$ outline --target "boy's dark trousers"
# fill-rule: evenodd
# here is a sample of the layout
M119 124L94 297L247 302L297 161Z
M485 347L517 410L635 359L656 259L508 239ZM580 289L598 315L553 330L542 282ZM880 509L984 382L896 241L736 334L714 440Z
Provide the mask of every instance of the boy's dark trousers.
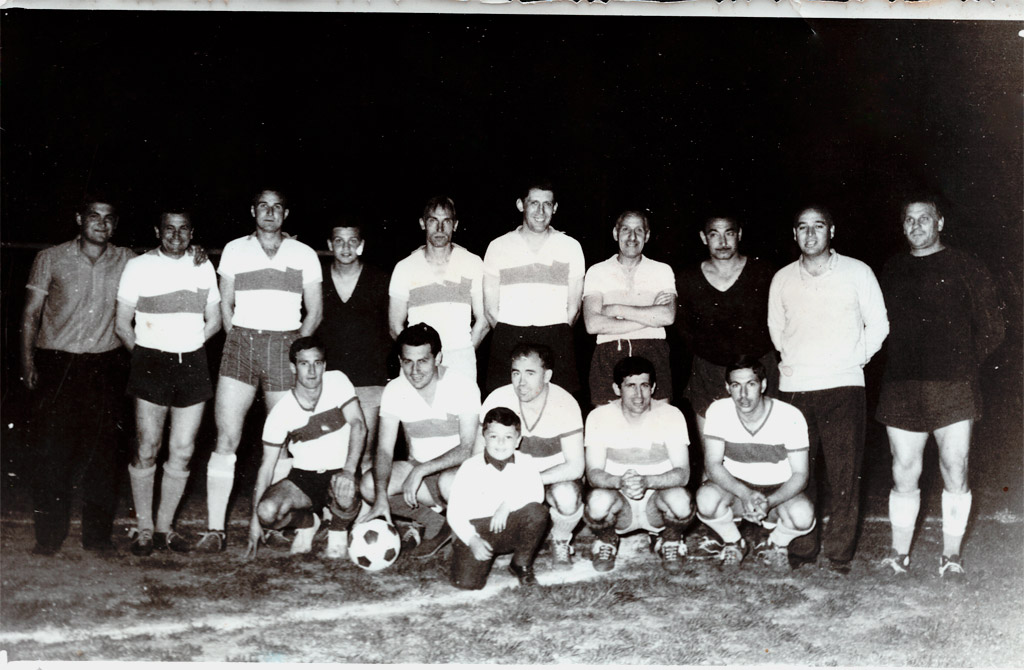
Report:
M484 561L476 560L468 546L457 537L454 538L450 580L453 585L463 589L476 590L484 587L495 557L500 554L513 553L512 562L518 566L530 566L547 531L549 519L548 509L544 504L535 502L527 505L509 514L505 529L499 533L492 533L490 529L491 517L476 519L471 522L481 537L490 543L493 551L491 559Z

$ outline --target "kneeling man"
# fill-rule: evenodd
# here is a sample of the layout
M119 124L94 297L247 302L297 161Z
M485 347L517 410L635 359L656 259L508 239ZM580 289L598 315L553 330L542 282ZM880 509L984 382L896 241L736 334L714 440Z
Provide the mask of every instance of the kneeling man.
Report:
M779 569L788 565L787 547L792 540L811 531L815 524L813 505L803 493L808 477L808 429L802 413L792 405L764 395L767 385L766 369L754 356L741 356L726 368L726 387L731 397L714 401L707 410L705 426L705 470L709 478L697 492L698 517L720 536L724 544L720 555L722 566L738 566L750 550L736 525L736 516L773 529L769 537L755 547L755 555L766 564Z
M547 529L549 512L543 504L544 488L537 460L528 454L517 451L521 438L521 422L516 413L505 407L497 407L487 412L482 425L484 452L473 456L461 465L453 481L447 517L455 536L450 579L454 586L465 589L479 589L484 587L495 556L502 553L514 553L508 569L524 587L537 584L532 565L534 558Z
M619 399L593 410L587 418L585 432L585 454L588 479L592 488L586 502L585 519L597 538L592 551L594 569L603 572L613 569L618 546L618 536L641 528L658 535L656 547L665 569L671 573L680 573L686 549L682 534L693 518L691 497L685 486L690 478L686 419L678 409L662 401L651 403L657 380L654 364L645 358L633 356L622 359L615 365L613 390Z
M293 527L297 528L291 549L292 554L309 553L325 507L329 507L331 515L326 554L327 558L342 558L347 555L348 529L359 510L360 500L357 494L358 469L366 437L365 421L352 384L342 371L325 372L325 347L316 337L301 337L292 344L289 351L290 366L296 380L294 389L277 403L268 415L263 432L263 455L254 492L254 507L246 556L255 557L259 543L263 538L263 525L275 529ZM286 448L292 454L292 466L286 477L272 484L281 451Z

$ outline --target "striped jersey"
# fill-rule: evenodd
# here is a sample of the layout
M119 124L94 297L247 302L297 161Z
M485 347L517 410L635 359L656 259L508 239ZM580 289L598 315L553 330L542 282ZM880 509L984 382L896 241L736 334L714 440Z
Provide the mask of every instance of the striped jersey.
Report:
M583 422L580 408L574 397L557 384L549 383L547 401L536 424L531 428L524 418L519 401L511 384L496 389L486 398L480 411L481 420L491 408L505 407L513 411L520 419L522 440L519 450L532 456L542 472L566 461L560 444L562 438L583 432Z
M777 399L765 397L764 401L770 404L761 426L752 432L741 421L732 398L720 399L711 404L707 410L705 428L705 438L722 440L725 444L723 465L728 472L741 481L761 486L770 486L785 483L793 474L788 458L789 452L807 451L809 447L808 428L802 413L795 407Z
M674 468L668 455L670 448L680 450L685 454L689 443L686 420L678 409L664 401L652 401L651 407L639 425L630 424L623 414L621 401L614 401L593 410L587 417L585 435L585 448L600 446L606 450L606 462L604 470L616 477L631 469L642 475L664 474Z
M351 429L344 416L343 407L356 400L354 388L346 375L340 371L326 371L323 376L323 387L320 397L312 410L307 410L300 406L293 391L284 396L267 415L262 438L267 445L287 447L293 458L292 468L308 471L323 471L343 468L347 459Z
M656 296L663 292L676 295L675 275L668 264L652 260L644 256L632 272L627 272L625 267L618 261L617 255L590 267L585 276L583 295L601 295L603 305L616 304L643 307L654 305ZM621 335L598 333L596 340L598 344L623 339L666 339L664 327L649 326Z
M194 258L188 253L177 259L167 256L158 248L128 261L121 275L116 300L135 309L135 327L136 345L171 353L195 352L205 344L205 309L221 300L212 263L208 260L198 267L194 263Z

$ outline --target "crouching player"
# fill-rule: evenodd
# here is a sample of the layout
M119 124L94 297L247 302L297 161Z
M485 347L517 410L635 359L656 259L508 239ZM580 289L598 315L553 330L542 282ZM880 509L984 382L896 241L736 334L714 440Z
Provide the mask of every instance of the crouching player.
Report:
M359 510L358 469L366 437L364 418L352 384L342 371L325 372L325 347L315 336L296 339L289 349L290 366L296 380L294 389L277 403L268 415L263 432L264 449L253 496L254 505L246 557L255 557L259 543L263 538L263 525L275 529L293 527L297 529L291 548L292 555L311 552L313 538L320 526L323 507L329 507L331 514L326 553L327 558L343 558L347 555L348 529ZM292 454L292 466L286 477L274 483L275 467L284 448Z
M453 481L447 515L448 522L455 536L450 579L454 586L465 589L480 589L484 586L496 555L513 552L509 570L523 586L537 585L533 569L533 561L547 530L549 514L543 503L544 489L537 460L528 454L517 451L521 438L521 422L516 413L506 407L496 407L486 413L482 425L484 451L471 457L460 466Z
M682 534L693 518L692 500L685 486L689 479L687 424L681 411L665 402L651 403L657 379L654 364L642 357L633 356L622 359L615 365L613 390L619 399L593 410L587 418L585 432L585 453L588 479L592 488L586 502L585 519L597 538L592 551L593 568L600 572L610 571L614 566L619 536L641 528L658 535L655 547L661 557L663 567L670 573L680 573L686 549Z
M726 368L726 387L731 397L714 401L707 410L705 426L705 468L708 479L697 492L698 517L720 536L724 544L720 554L722 566L738 566L750 550L737 527L737 515L751 522L773 529L770 535L755 548L755 556L763 563L780 569L788 565L787 548L792 540L811 531L815 524L813 505L803 492L808 476L808 428L802 413L792 405L764 395L767 384L766 369L759 360L751 356L741 356Z

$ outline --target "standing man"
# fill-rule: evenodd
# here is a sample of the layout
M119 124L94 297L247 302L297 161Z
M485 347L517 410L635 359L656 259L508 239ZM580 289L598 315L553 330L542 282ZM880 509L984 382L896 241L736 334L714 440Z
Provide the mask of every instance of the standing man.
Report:
M457 370L475 382L477 378L476 349L490 328L484 313L482 288L483 262L479 257L453 242L453 236L458 224L453 199L446 197L433 197L427 201L418 225L426 232L426 243L396 265L389 286L389 321L391 337L396 339L408 323L427 323L440 334L446 368Z
M928 436L933 433L938 446L942 479L943 549L939 564L940 577L962 577L961 544L971 508L972 496L966 474L973 424L983 416L977 367L1001 344L1005 329L994 284L985 267L970 254L945 246L940 237L945 222L935 198L908 201L902 209L902 228L911 250L889 260L882 274L881 285L892 319L885 373L876 416L886 427L893 458L893 486L889 500L889 515L892 528L892 552L882 563L897 574L905 574L910 566L909 554L920 505L919 479Z
M549 182L537 182L530 185L516 204L522 215L522 225L490 242L484 258L484 304L487 318L494 329L486 385L488 393L505 383L511 350L520 342L533 342L549 346L553 353L554 381L574 395L580 390L573 343L572 327L580 313L585 265L581 246L576 240L550 226L558 205L553 188Z
M885 304L875 275L865 263L837 253L830 246L836 230L831 215L822 207L809 207L800 212L794 225L794 237L802 253L799 259L781 269L772 280L769 293L768 324L773 343L781 353L779 398L799 408L807 422L810 441L808 497L816 505L814 466L820 444L832 496L831 515L824 532L824 548L831 569L839 574L848 574L855 550L859 507L859 488L865 429L864 367L881 346L889 330ZM811 540L790 547L790 559L793 566L814 560L818 552L819 530L805 536Z
M705 440L707 480L697 492L698 517L722 539L721 561L723 566L738 566L749 550L736 525L739 517L774 530L754 548L759 561L776 568L787 568L787 548L792 540L811 531L815 523L813 504L803 493L808 477L808 430L802 414L793 406L765 395L767 380L763 364L752 356L741 356L726 368L725 385L731 397L717 400L708 408Z
M499 388L489 394L481 409L481 415L498 406L511 408L520 419L522 440L520 451L530 455L540 470L545 500L549 506L552 522L551 539L555 570L571 569L572 535L583 514L582 479L585 467L582 415L578 403L567 391L552 382L552 352L547 346L521 342L511 352L511 384ZM484 451L484 438L482 434L477 440L475 454Z
M616 255L591 267L586 273L583 294L583 313L587 332L597 336L597 345L593 355L590 371L590 388L591 404L597 406L616 400L610 381L615 364L627 356L643 356L652 362L662 383L657 387L655 399L672 399L672 381L665 327L674 323L676 312L676 291L674 273L669 265L649 259L642 254L650 235L649 223L645 213L630 209L619 216L613 229L613 237L620 248Z
M360 220L346 217L335 226L327 243L333 257L327 281L323 284L323 319L316 333L326 345L327 370L342 370L353 384L366 423L367 439L363 455L363 472L370 470L375 449L381 396L387 380L386 360L392 344L388 331L387 298L388 276L378 268L363 261L362 256L365 248L364 227Z
M131 550L135 556L149 556L154 549L188 552L190 544L171 527L188 479L190 462L206 402L213 394L204 343L221 328L220 296L213 264L207 259L197 266L189 249L194 231L188 213L169 211L161 215L160 225L154 229L161 246L129 261L121 276L117 296L116 333L132 355L127 393L135 398L137 447L129 469L136 519ZM159 507L154 527L153 506L156 465L168 416L170 420L168 455L162 471Z
M725 367L741 355L755 355L767 370L768 392L773 394L778 387L778 363L767 325L768 295L774 271L768 263L757 258L745 256L738 251L743 231L737 219L715 215L706 221L700 235L701 241L708 248L709 258L679 274L679 329L693 354L690 377L684 393L694 410L699 433L703 436L706 411L712 402L728 397L722 382L725 377Z
M687 553L683 533L694 517L691 496L685 487L689 480L688 433L685 418L679 410L666 402L651 402L658 379L653 363L641 357L626 357L614 367L614 390L620 399L597 408L588 415L585 430L587 475L591 488L586 505L586 520L596 536L592 552L594 570L601 572L613 570L619 542L618 536L641 528L658 537L655 546L666 572L677 574L682 570L682 559Z
M208 464L207 477L208 530L197 543L197 549L211 553L222 552L226 548L225 516L234 478L234 466L245 417L255 398L257 387L262 387L267 412L294 387L294 375L289 366L288 349L297 338L311 335L320 324L322 312L322 270L316 252L308 246L282 233L282 226L289 213L284 195L279 190L267 189L256 194L250 210L256 224L256 232L230 242L224 248L219 266L222 318L227 335L221 360L215 403L217 442Z
M437 331L423 323L408 326L397 338L402 374L386 386L382 397L379 435L374 471L364 475L361 489L363 498L373 506L359 518L359 522L382 516L390 522L392 514L420 523L426 530L421 544L417 526L411 526L403 538L403 551L415 548L412 555L423 558L433 555L452 538L443 513L456 470L471 454L479 425L480 395L475 382L442 366L441 341ZM409 461L394 461L394 451L400 425L404 429L407 441Z
M22 323L21 354L22 382L33 394L34 459L33 494L36 543L33 554L55 555L68 534L73 473L82 470L82 543L85 550L112 552L111 536L117 501L117 415L124 382L124 363L115 329L115 307L118 282L127 261L136 255L130 250L109 243L119 220L110 200L85 199L75 216L79 231L77 238L37 253L29 277Z
M269 413L263 431L263 455L255 487L247 557L254 558L263 535L263 525L276 529L296 527L290 554L309 553L325 507L329 507L331 515L326 552L326 558L343 558L347 556L348 530L359 509L360 501L357 490L361 455L365 444L366 430L354 387L342 371L325 371L325 347L315 336L296 339L289 349L289 361L297 382L293 391L285 396ZM293 465L284 479L271 483L278 460L284 448L292 454Z

